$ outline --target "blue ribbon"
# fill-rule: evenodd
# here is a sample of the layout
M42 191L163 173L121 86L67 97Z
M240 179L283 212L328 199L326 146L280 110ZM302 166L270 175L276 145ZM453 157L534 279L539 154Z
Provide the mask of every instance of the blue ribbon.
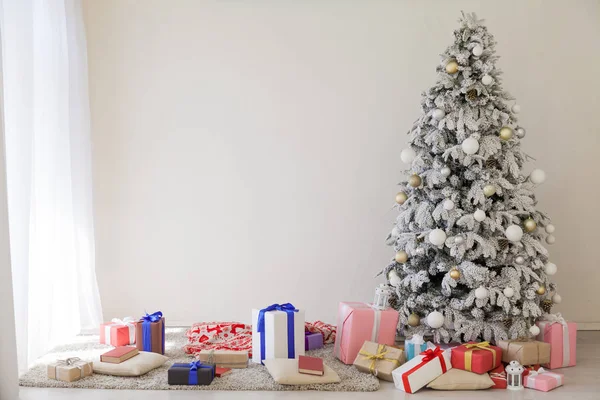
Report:
M171 366L175 367L179 367L190 368L189 372L188 381L188 385L198 385L198 369L211 369L211 380L214 379L214 366L202 364L200 361L194 361L188 364L182 363L176 363Z
M141 317L142 322L143 344L143 351L152 352L152 344L151 340L152 338L151 327L151 323L160 321L163 316L162 311L158 311L152 314L145 313L147 314ZM163 343L162 352L164 355L164 325L163 328Z
M265 333L265 325L264 316L266 312L275 311L283 311L287 313L287 336L288 358L292 359L295 358L294 322L294 312L300 311L294 307L291 303L286 303L284 304L273 304L259 311L257 326L257 330L260 334L260 354L261 364L265 357L266 350Z

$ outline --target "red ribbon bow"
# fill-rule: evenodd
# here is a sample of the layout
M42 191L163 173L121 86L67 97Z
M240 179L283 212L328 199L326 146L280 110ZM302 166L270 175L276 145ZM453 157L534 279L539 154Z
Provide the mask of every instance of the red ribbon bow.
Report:
M428 349L420 353L420 355L424 355L424 357L421 361L428 361L432 360L437 357L441 356L444 352L437 346L436 345L435 349Z

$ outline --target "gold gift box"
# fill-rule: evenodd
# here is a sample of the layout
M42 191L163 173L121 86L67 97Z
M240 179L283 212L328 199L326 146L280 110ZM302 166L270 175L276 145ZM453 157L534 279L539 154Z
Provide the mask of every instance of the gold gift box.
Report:
M529 365L549 363L550 361L550 344L548 343L532 340L520 339L515 340L504 340L498 341L497 346L502 349L502 361L508 363L513 360L517 360L522 365Z
M388 381L393 381L392 371L405 362L405 355L404 350L399 348L376 343L375 342L365 341L362 347L353 363L358 370L362 372L370 373L381 379Z
M93 363L81 360L78 358L75 357L64 360L57 360L56 362L52 363L47 366L47 374L48 378L67 382L72 382L91 375L93 371Z

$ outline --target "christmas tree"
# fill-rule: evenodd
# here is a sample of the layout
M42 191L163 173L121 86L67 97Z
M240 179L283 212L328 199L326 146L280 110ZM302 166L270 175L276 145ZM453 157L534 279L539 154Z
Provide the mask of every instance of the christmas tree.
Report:
M554 227L547 216L536 209L535 187L546 179L544 172L536 168L528 177L522 174L522 167L528 157L521 149L520 142L525 136L525 129L516 123L520 107L512 102L513 98L501 87L501 72L496 67L495 40L474 14L462 14L459 29L454 32L454 42L442 55L436 84L421 95L422 114L409 131L409 147L401 151L401 160L410 166L408 180L400 183L401 191L395 196L399 214L387 241L395 250L395 257L384 271L395 291L390 302L399 312L402 329L406 335L433 333L434 340L439 342L475 340L479 338L490 341L534 335L540 332L533 322L561 299L547 277L556 273L556 266L548 261L548 253L541 241L552 244Z

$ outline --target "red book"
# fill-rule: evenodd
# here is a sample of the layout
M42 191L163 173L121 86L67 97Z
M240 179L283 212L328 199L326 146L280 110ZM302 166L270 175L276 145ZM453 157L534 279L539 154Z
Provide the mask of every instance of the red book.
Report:
M298 372L300 373L316 375L320 376L324 375L324 367L322 358L305 356L300 355L298 362Z
M100 356L100 361L102 362L113 363L117 364L125 361L139 354L139 350L136 347L122 346L109 351L105 353Z
M231 372L231 368L216 367L215 376L218 377L223 377L223 376L228 374Z

